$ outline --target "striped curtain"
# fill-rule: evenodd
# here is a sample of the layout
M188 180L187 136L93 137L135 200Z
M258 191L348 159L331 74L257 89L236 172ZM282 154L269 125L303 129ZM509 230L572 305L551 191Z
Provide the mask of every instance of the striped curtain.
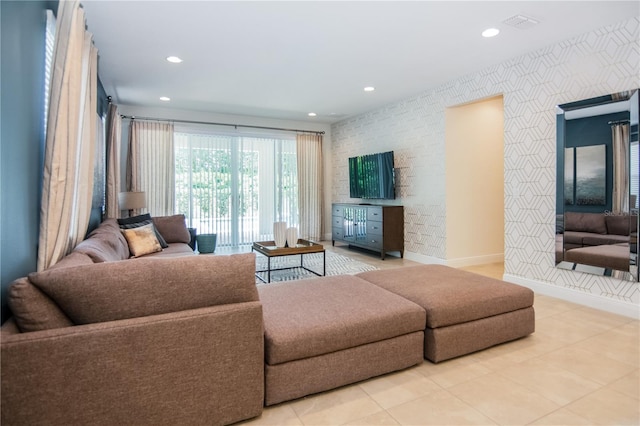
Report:
M127 191L142 192L146 194L147 211L153 216L173 215L175 211L174 166L174 127L172 123L165 123L146 121L132 120L129 129L129 151L127 159L127 168L126 181ZM136 215L142 213L139 211L133 211Z
M118 195L120 191L120 155L121 133L121 118L117 110L117 106L110 103L107 115L107 146L106 150L107 154L106 163L107 174L106 179L106 218L116 218L120 217L120 209L118 203Z
M84 13L77 1L61 1L58 7L55 42L48 111L40 220L40 227L37 268L40 271L51 266L63 257L85 237L89 221L92 201L96 128L95 112L97 108L97 50L93 44L92 34L86 31Z
M611 126L612 131L613 153L613 182L612 209L614 213L629 213L629 160L628 156L629 150L629 124L622 124L618 123Z
M299 234L301 238L317 241L322 240L323 183L322 136L313 134L298 134L296 140L299 204L299 221L300 225Z

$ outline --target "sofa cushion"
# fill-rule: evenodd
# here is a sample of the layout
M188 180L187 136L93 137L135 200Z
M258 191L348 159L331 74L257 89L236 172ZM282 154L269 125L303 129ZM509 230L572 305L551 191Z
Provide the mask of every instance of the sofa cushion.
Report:
M189 245L182 243L170 243L167 248L164 249L160 252L153 253L143 256L146 258L163 259L161 258L184 256L192 256L197 255L191 248Z
M121 229L129 229L154 223L149 213L140 215L136 216L127 218L123 218L117 219L118 224ZM168 246L167 243L161 234L154 226L154 231L159 242L162 248L166 248Z
M427 315L427 327L434 328L453 325L501 314L533 306L533 291L525 287L465 271L441 265L420 265L408 267L374 271L357 274L357 276L408 299L425 308Z
M255 253L244 253L227 256L189 256L161 259L131 259L123 261L79 266L74 268L55 269L29 274L30 281L52 299L75 324L93 323L173 312L210 306L259 300L255 284Z
M565 212L565 222L564 227L565 231L577 231L601 234L607 234L607 228L605 220L605 215L602 213L591 213L569 212Z
M265 334L265 356L268 364L273 365L329 353L400 336L425 329L425 313L423 309L407 300L353 276L343 275L259 286L258 290L263 307Z
M629 243L629 235L622 235L608 234L604 235L598 234L591 234L584 237L583 240L583 246L588 247L586 246L608 245L612 244Z
M162 248L156 236L153 224L149 223L150 224L128 229L122 229L122 232L128 242L130 254L134 257L139 257L148 254L162 251Z
M127 242L121 233L118 225L115 219L107 219L91 232L88 237L74 248L74 251L88 255L94 263L103 262L108 262L122 260L129 258L130 254Z
M69 318L64 314L54 301L36 287L25 277L23 277L13 282L8 290L8 305L12 313L16 323L21 332L30 332L72 326L73 324Z
M156 227L165 239L167 243L182 243L189 244L191 240L191 235L186 225L186 219L184 214L176 214L178 215L153 217L153 221Z
M584 239L596 235L603 235L601 234L595 234L587 232L571 231L565 231L563 237L565 246L571 244L569 245L584 246Z
M49 269L60 268L73 267L82 265L86 265L94 263L93 259L88 255L84 253L78 251L74 251L68 255L64 257L59 261L50 267Z
M637 216L625 215L606 215L605 220L607 228L607 233L610 234L629 236L631 232L635 231L637 228Z
M21 332L29 332L64 327L74 325L71 321L50 298L31 283L25 277L15 281L9 288L8 295L8 304L14 316L15 322ZM88 255L74 251L49 268L50 269L59 269L93 264L93 260Z

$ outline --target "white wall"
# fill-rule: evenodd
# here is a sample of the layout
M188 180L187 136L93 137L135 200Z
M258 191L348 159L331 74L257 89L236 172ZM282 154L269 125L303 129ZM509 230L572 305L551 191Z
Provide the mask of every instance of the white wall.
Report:
M446 202L447 264L453 266L463 266L504 261L504 185L503 98L500 96L460 106L447 108L445 112L446 126Z
M260 117L245 116L210 113L163 108L150 108L122 105L118 105L120 115L156 118L170 120L183 120L255 126L276 127L281 128L320 131L324 131L323 142L323 156L325 180L324 201L324 229L330 233L331 225L331 196L330 189L332 184L331 167L331 154L332 147L331 128L329 124L313 122L314 120L304 121L279 120ZM122 190L125 189L126 158L128 150L128 136L130 119L124 119L122 125L121 173L122 179ZM232 129L228 127L221 127L225 130Z
M638 317L640 298L639 284L616 279L555 269L555 182L556 176L555 105L640 87L640 19L636 17L518 57L436 87L423 93L369 113L347 119L332 126L333 144L333 202L349 202L347 157L364 153L394 149L399 170L399 198L395 203L405 205L405 245L407 258L428 262L446 263L445 108L504 94L505 278L580 302Z

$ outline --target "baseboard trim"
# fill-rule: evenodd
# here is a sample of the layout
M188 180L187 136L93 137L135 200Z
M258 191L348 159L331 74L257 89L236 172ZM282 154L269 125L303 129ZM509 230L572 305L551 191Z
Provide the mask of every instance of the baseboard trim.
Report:
M640 306L633 303L602 297L563 287L557 286L543 282L521 277L508 274L503 274L503 280L505 281L525 286L540 294L553 297L582 305L635 319L640 321Z
M438 264L443 265L445 264L445 260L438 258L430 256L422 255L417 253L405 251L404 254L404 258L413 261L425 264Z
M457 268L471 266L488 264L495 263L500 263L504 262L504 253L498 253L496 254L486 255L463 258L447 259L445 264L448 266Z
M437 264L444 265L456 268L479 265L504 262L504 257L503 253L465 258L451 259L443 259L411 252L405 252L404 256L406 259L426 264Z

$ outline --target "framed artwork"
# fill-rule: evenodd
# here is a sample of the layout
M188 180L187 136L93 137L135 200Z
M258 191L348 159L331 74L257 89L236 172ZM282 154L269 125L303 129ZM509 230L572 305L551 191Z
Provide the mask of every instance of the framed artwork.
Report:
M597 145L576 147L575 164L575 204L579 205L602 206L606 205L606 148L603 143L602 145Z

